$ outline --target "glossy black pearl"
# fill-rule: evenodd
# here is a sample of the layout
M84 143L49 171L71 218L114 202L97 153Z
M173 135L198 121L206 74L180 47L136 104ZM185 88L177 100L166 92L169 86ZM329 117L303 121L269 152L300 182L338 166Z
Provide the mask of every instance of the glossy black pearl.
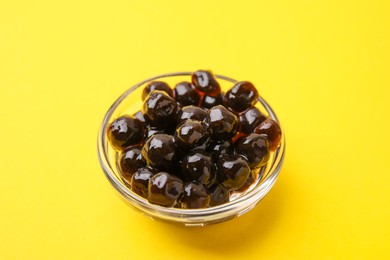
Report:
M244 82L239 82L234 85L229 91L227 91L224 97L224 105L228 108L238 113L244 111L250 107L255 105L258 100L258 93L254 85L247 81L242 81Z
M258 175L259 169L254 169L256 170L252 170L245 182L243 186L242 186L237 190L235 191L239 192L243 192L247 190L257 179L261 178L262 177Z
M218 162L218 166L217 177L220 183L227 189L232 190L236 190L240 188L245 182L249 175L251 171L247 161L238 155L229 155L225 154L220 156Z
M270 153L269 150L269 143L266 137L259 134L254 133L242 138L237 141L235 149L236 153L241 155L245 157L249 163L250 168L253 169L260 167L268 161Z
M150 167L142 167L137 170L132 176L130 186L131 186L131 190L142 197L147 199L148 197L148 188L149 182L153 175L154 175L158 172L157 170Z
M150 125L160 127L158 128L163 129L171 127L174 121L176 114L177 110L177 106L176 101L163 91L155 90L148 95L144 102L142 111L146 120Z
M208 153L210 153L214 160L217 161L220 154L233 154L234 152L234 147L231 141L229 140L213 140L209 142L206 149Z
M223 94L221 93L220 95L214 96L205 95L203 98L201 105L204 109L205 108L209 109L215 106L220 105L223 103Z
M180 125L177 129L174 135L174 141L178 147L184 150L190 150L195 148L200 147L206 144L210 138L210 136L207 124L203 122L192 120L188 120Z
M212 206L216 206L224 204L230 201L230 191L222 186L223 185L213 184L208 190L208 191L210 195L210 200L209 205Z
M166 134L166 132L164 130L160 129L157 127L151 126L147 126L146 129L145 135L145 139L147 139L153 135L156 134Z
M143 115L141 110L137 111L134 115L134 117L138 119L142 122L145 123L145 119Z
M108 128L107 132L109 141L114 148L118 150L122 150L126 147L132 145L141 143L143 138L144 127L142 122L134 117L125 115L118 118L111 123Z
M147 140L142 149L142 155L145 160L149 166L151 166L160 170L164 170L169 171L174 163L176 158L175 147L173 139L173 136L165 134L154 134Z
M234 136L238 127L238 119L236 115L229 111L222 105L217 105L219 106L214 107L207 111L208 115L207 116L207 122L211 131L213 136L218 139L226 139L230 138Z
M177 200L183 193L183 184L182 180L165 172L160 172L150 178L148 189L148 201L151 203L163 206L170 207L174 206L176 204Z
M239 126L239 131L243 133L248 134L252 133L257 126L266 119L266 117L259 109L255 107L251 107L241 114L240 114L239 118L239 122L240 128Z
M200 183L207 185L211 182L214 174L213 169L213 163L210 155L203 151L193 151L183 158L182 165L182 173L185 179L189 181L197 181Z
M204 93L211 96L216 96L220 94L221 90L221 88L219 84L214 76L211 71L203 70L199 70L197 71L191 75L192 81L192 83L199 92Z
M174 91L175 95L174 95L177 102L178 102L184 106L194 105L198 105L200 98L200 94L196 91L194 86L189 82L180 82L175 86Z
M178 126L181 123L191 119L191 120L204 121L206 120L207 114L206 110L205 110L202 108L194 106L186 106L182 108L182 109L178 111L177 118Z
M146 163L143 157L142 156L141 151L142 147L140 146L131 146L127 148L126 148L120 156L119 158L119 162L120 174L122 178L127 180L129 183L132 176L137 170L137 169L146 165Z
M142 98L143 102L149 94L155 90L158 90L163 91L172 97L173 96L173 92L169 85L165 82L161 81L153 81L146 85L144 89L143 88Z
M181 207L185 209L189 209L206 208L208 205L210 200L210 196L208 195L207 190L204 186L203 184L196 182L190 182L185 184L183 197L181 199Z
M281 137L281 129L279 124L275 121L271 119L268 119L264 121L253 131L258 134L265 135L267 138L270 144L270 150L274 152L280 143Z

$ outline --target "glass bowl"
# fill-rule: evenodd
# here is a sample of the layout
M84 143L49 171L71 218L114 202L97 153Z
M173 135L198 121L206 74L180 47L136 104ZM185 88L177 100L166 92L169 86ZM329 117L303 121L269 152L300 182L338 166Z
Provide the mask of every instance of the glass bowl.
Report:
M132 192L125 184L118 172L118 166L116 162L118 155L108 142L106 132L108 125L116 118L124 114L128 114L133 115L142 108L142 91L145 85L150 82L156 80L166 81L171 87L181 81L190 81L191 72L177 72L154 77L141 82L132 87L122 94L112 105L107 112L101 125L98 136L98 155L101 166L108 180L126 203L150 218L180 224L187 226L203 226L209 224L219 223L242 215L250 210L267 194L274 184L279 174L283 163L285 151L285 141L284 132L282 131L281 143L276 151L271 156L267 164L260 169L259 178L245 191L241 193L232 194L231 201L223 205L201 209L188 209L170 208L152 204L145 199ZM263 98L259 96L259 101L256 105L261 111L280 124L273 110ZM228 77L216 75L223 91L226 91L234 85L237 81Z

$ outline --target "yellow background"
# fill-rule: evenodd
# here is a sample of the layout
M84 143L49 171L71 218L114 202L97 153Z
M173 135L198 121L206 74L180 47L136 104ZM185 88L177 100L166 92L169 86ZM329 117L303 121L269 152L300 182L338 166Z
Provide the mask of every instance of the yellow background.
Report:
M298 259L390 259L389 195L390 185L389 154L390 70L389 1L200 1L2 1L0 8L0 259L271 259L293 258ZM255 82L262 96L273 106L283 124L287 139L287 154L284 167L274 188L254 210L240 218L219 225L188 229L150 220L125 205L110 186L98 164L96 142L98 127L106 111L114 100L131 85L151 76L174 71L191 71L206 67L217 73Z

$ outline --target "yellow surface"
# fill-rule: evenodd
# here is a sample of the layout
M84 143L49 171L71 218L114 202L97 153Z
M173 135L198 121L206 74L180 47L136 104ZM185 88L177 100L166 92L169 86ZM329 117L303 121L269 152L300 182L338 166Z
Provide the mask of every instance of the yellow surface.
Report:
M0 259L273 259L293 258L298 259L390 259L389 189L390 181L389 158L390 66L389 1L213 1L4 1L0 2L0 121L1 131L0 166ZM200 68L210 68L216 73L253 81L279 115L287 136L287 155L284 167L276 186L254 210L240 218L222 224L201 228L186 229L149 220L131 209L120 200L103 175L97 160L96 138L99 125L108 107L127 87L150 76L175 71L195 70Z

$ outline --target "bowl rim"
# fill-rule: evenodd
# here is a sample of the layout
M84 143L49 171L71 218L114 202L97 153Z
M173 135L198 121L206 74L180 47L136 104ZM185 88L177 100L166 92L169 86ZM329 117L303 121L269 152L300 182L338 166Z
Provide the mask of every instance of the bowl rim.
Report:
M278 122L282 129L281 144L275 152L272 163L269 169L269 172L265 179L246 194L230 202L214 207L198 209L184 209L169 207L165 207L149 203L147 200L130 191L117 177L109 162L106 152L105 153L108 142L105 130L114 111L120 103L139 87L146 83L151 81L168 77L183 76L190 76L193 72L176 72L172 73L167 73L152 77L142 81L131 87L122 94L116 100L107 111L99 128L97 144L98 154L99 161L105 175L115 189L136 208L151 213L157 213L160 218L165 219L180 218L182 222L191 222L191 219L195 220L201 218L212 215L218 215L236 209L248 208L248 200L251 209L265 196L272 187L280 173L283 164L285 153L285 135L282 127L275 113L266 100L259 96L259 101L268 113L270 118ZM234 84L239 81L222 75L215 74L215 78L227 81Z

